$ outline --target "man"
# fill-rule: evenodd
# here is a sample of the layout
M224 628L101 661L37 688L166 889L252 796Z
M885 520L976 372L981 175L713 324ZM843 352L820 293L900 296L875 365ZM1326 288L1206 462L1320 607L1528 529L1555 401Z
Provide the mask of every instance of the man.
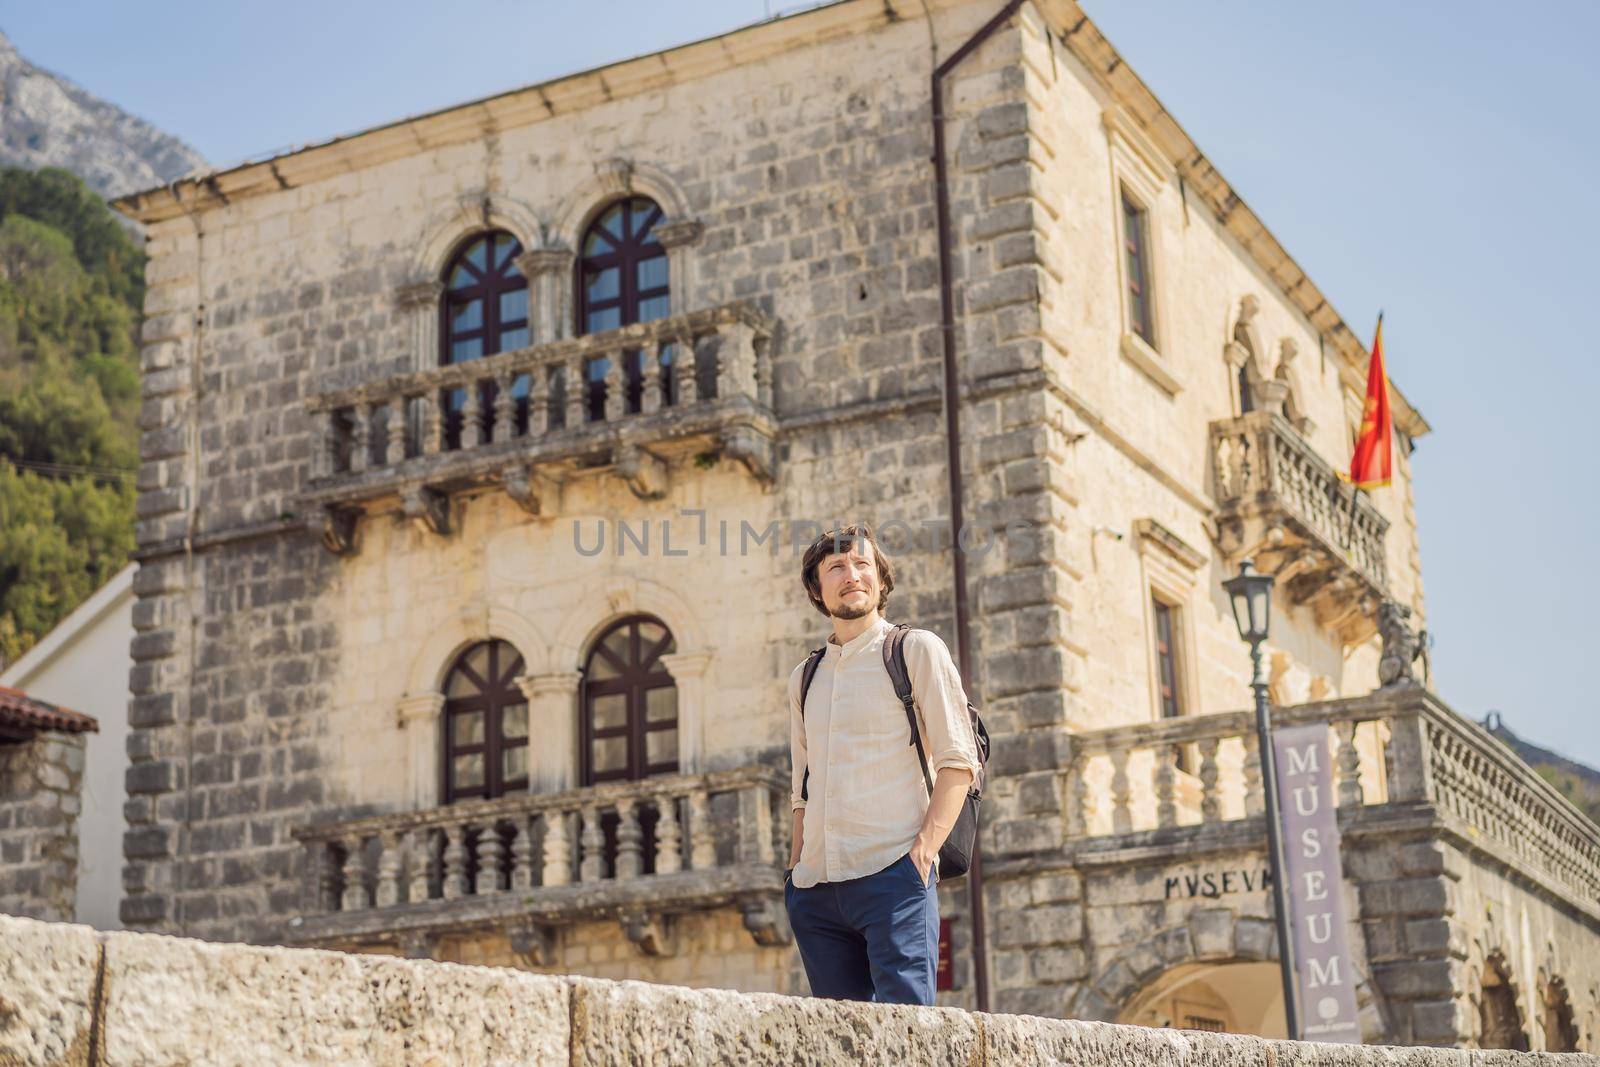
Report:
M791 726L793 835L784 901L814 996L928 1005L934 1002L938 938L937 857L980 766L961 678L944 643L931 631L911 630L902 645L917 707L919 731L934 784L931 797L910 737L910 724L883 661L883 639L893 626L882 615L894 585L893 566L862 523L828 533L812 544L802 559L802 580L810 601L834 627L801 708L803 661L790 676L788 690Z

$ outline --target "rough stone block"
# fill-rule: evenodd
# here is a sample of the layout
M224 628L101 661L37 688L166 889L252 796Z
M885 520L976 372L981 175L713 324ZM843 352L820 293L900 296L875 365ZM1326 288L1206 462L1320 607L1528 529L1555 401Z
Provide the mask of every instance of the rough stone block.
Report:
M1454 955L1465 956L1465 947L1460 937L1456 936L1449 920L1442 918L1421 918L1407 921L1405 925L1405 946L1412 956Z
M616 983L571 979L573 1067L608 1067L625 1062L658 1066L723 1063L887 1063L913 1065L981 1062L981 1036L977 1017L947 1008L858 1004L716 990L694 990L629 981Z
M87 1065L90 1061L90 1046L100 948L95 932L87 927L45 923L0 914L0 1063L10 1067L49 1067Z
M1004 947L1078 942L1083 936L1083 919L1081 906L1074 904L1035 907L1025 912L1006 913L998 916L995 925L995 944Z
M1037 877L1031 882L1031 901L1036 904L1080 901L1082 896L1082 877L1075 872L1062 872L1047 876Z
M1374 978L1387 995L1408 1000L1433 996L1448 997L1453 994L1455 963L1449 959L1400 961L1373 965Z
M154 762L130 766L125 773L125 788L129 794L168 792L173 788L173 765L168 762Z
M1441 878L1419 878L1402 881L1364 884L1360 888L1363 914L1372 916L1395 915L1444 915L1454 911L1447 884Z
M1411 1029L1410 1040L1420 1043L1431 1044L1453 1043L1466 1038L1472 1031L1476 1021L1469 1018L1470 1008L1465 1001L1453 998L1415 1002L1410 1005Z
M1065 947L1053 947L1034 950L1028 954L1029 971L1036 981L1047 983L1076 982L1087 977L1087 962L1083 950L1075 946Z
M985 1016L985 1063L999 1065L1045 1064L1100 1065L1123 1067L1230 1067L1265 1063L1260 1040L1255 1038L1164 1029L1133 1029L1102 1023L1008 1015Z
M123 839L124 856L131 859L142 858L160 858L168 856L171 851L171 828L163 826L151 826L127 830Z
M1235 943L1237 953L1243 957L1253 959L1275 959L1277 955L1277 946L1275 926L1272 921L1250 918L1240 918L1235 925Z
M1226 909L1198 909L1190 915L1188 923L1197 957L1202 959L1231 956L1233 952L1234 917L1232 912Z
M516 972L341 953L219 944L141 934L113 933L106 940L104 1037L107 1063L203 1063L215 1065L286 1063L390 1064L395 1063L484 1063L567 1064L569 1031L566 983L561 979Z

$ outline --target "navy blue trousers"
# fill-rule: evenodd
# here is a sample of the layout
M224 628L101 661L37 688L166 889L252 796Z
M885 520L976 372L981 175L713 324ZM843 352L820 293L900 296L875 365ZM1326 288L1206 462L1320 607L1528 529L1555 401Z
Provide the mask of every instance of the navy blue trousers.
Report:
M835 999L930 1005L934 1003L939 927L937 876L932 871L926 886L908 853L881 871L857 878L797 889L785 878L785 901L789 920L814 996Z

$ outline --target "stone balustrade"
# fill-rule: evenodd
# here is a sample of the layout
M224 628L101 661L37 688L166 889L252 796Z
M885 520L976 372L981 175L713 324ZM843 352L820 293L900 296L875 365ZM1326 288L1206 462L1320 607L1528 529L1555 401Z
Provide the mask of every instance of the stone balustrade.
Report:
M308 485L297 499L330 551L354 552L356 520L379 501L398 498L401 514L442 535L451 532L449 497L463 491L497 485L533 515L554 514L563 481L577 473L608 467L624 478L635 494L650 500L665 495L674 459L727 457L739 462L764 484L771 483L775 460L771 346L775 324L746 304L735 303L404 374L311 396L305 406L321 422L322 436Z
M1273 709L1274 725L1327 724L1328 764L1343 825L1397 826L1406 820L1440 822L1465 844L1514 867L1600 919L1600 830L1501 742L1418 686L1402 686L1357 698ZM1191 835L1198 846L1209 836L1223 843L1258 837L1264 797L1253 713L1229 711L1077 733L1067 779L1067 832L1078 850L1111 851Z
M1355 492L1280 413L1259 411L1210 423L1219 545L1232 561L1253 556L1259 570L1273 574L1292 603L1312 605L1319 622L1340 636L1347 646L1364 640L1375 631L1377 608L1388 588L1384 543L1388 522L1365 496Z
M547 795L523 794L301 828L294 832L306 849L303 914L291 923L288 941L344 947L386 943L423 955L439 933L499 928L510 933L517 950L545 960L555 926L615 918L639 950L652 956L672 953L670 917L676 913L726 906L737 907L757 944L784 944L789 937L782 913L782 859L787 853L787 781L765 765L733 770L617 782Z

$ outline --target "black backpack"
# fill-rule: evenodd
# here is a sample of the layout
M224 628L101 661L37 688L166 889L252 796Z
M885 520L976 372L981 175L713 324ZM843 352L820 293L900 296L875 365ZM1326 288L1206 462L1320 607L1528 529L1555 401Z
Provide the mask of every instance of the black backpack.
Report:
M968 872L976 843L978 812L990 750L990 739L978 711L969 700L967 710L978 750L980 766L968 791L953 828L939 851L939 870L941 881L957 878ZM910 628L904 623L894 624L883 640L883 661L906 713L910 727L910 744L915 747L930 797L933 786L921 740L915 711L916 705L903 650L903 641ZM804 666L801 687L801 711L804 716L805 700L815 673L826 650L826 646L811 651ZM809 766L803 774L801 797L808 800Z

